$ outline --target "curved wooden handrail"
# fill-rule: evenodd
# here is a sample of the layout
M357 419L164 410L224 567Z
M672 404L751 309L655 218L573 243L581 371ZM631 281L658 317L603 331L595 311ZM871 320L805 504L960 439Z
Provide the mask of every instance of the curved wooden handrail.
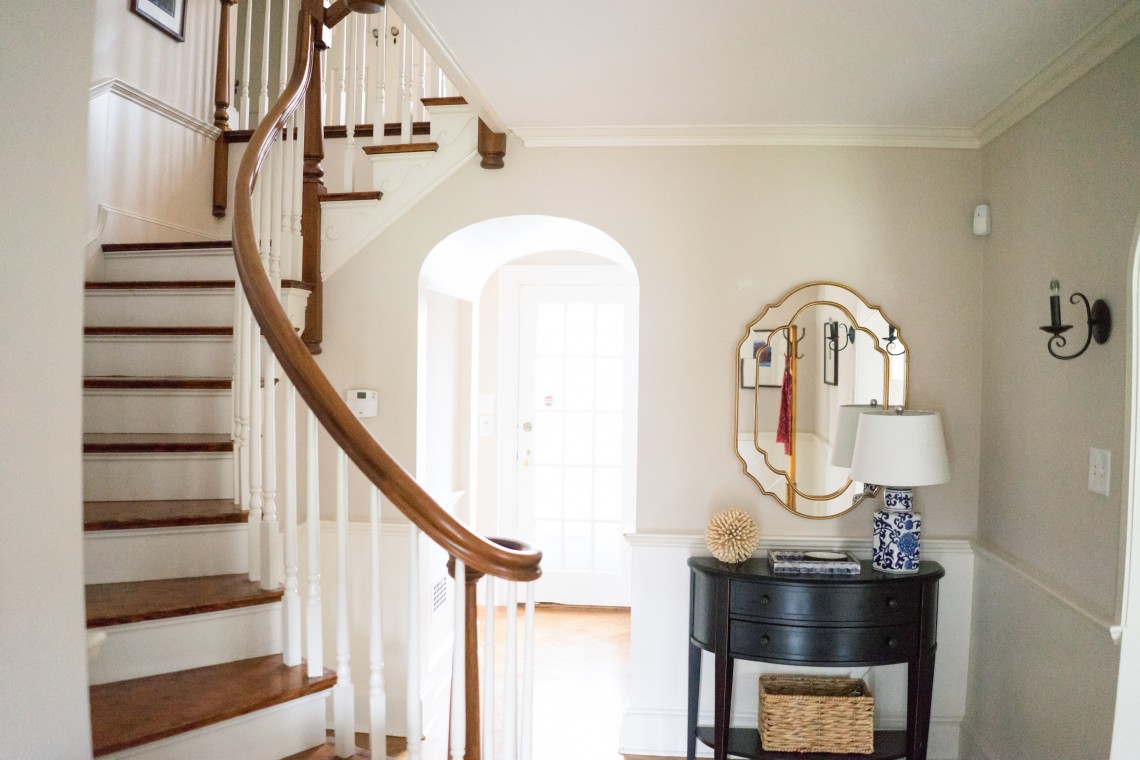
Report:
M251 197L261 166L278 135L302 101L313 67L315 43L314 18L304 7L299 13L295 58L289 83L256 129L239 166L235 187L234 210L234 249L238 275L251 308L270 347L281 366L311 410L331 436L370 481L419 528L446 551L470 567L496 577L520 581L536 580L540 575L541 552L527 548L513 549L498 545L477 534L444 510L376 441L340 397L293 328L261 264L253 223Z

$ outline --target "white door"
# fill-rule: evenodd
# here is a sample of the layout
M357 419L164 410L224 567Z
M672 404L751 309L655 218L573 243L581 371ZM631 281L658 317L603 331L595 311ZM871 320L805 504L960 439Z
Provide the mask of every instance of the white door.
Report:
M636 344L637 330L636 285L533 285L521 284L518 291L518 395L516 480L519 533L544 552L543 575L536 589L537 600L570 604L625 606L629 604L629 551L623 535L632 522L636 469Z

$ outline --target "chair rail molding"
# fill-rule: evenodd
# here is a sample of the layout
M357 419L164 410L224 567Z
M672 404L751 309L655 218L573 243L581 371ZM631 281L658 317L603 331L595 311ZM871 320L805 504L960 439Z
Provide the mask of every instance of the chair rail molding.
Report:
M106 94L113 94L209 139L214 141L221 134L221 130L205 120L194 116L118 78L106 78L93 83L89 91L89 97L92 101Z

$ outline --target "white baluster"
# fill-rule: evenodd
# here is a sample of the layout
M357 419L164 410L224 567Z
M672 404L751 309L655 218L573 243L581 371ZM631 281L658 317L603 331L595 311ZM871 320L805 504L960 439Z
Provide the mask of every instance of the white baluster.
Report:
M348 94L347 85L348 68L351 61L349 49L349 39L348 28L349 22L340 24L339 47L333 49L338 51L336 60L340 64L336 86L336 95L334 115L337 124L347 124L347 98Z
M531 760L533 751L533 709L534 687L534 648L535 582L525 583L526 592L524 627L523 668L523 688L521 706L521 738L520 742L521 760Z
M242 3L238 6L245 16L245 21L243 55L241 83L239 101L239 128L244 130L250 128L250 91L249 84L251 73L252 16L252 3Z
M275 224L279 224L278 243L276 249L279 265L277 279L278 287L283 271L287 271L291 260L291 249L292 237L291 232L292 172L292 154L295 143L290 130L291 122L295 122L295 116L286 120L284 135L278 139L279 149L281 153L280 195L281 201L278 214L275 218ZM280 27L279 94L285 90L289 73L291 51L289 47L290 27L290 2L283 2ZM302 105L299 110L304 110Z
M267 343L262 340L262 373L264 410L263 415L263 502L260 540L261 582L262 588L267 590L277 588L281 581L282 566L281 557L281 539L276 508L276 458L277 454L275 376L276 360Z
M517 703L518 688L517 667L517 582L507 580L506 601L504 682L503 749L503 760L518 760L517 745L518 730L517 725L518 716Z
M359 59L361 52L357 43L359 36L355 31L361 22L361 15L353 13L345 22L344 39L344 63L347 75L343 83L344 107L346 134L343 163L344 181L344 190L349 191L355 190L354 166L356 155L355 135L359 68Z
M373 758L386 758L386 692L385 688L382 634L382 599L381 590L382 572L380 491L373 486L371 490L370 515L371 534L370 559L371 582L370 587L370 671L369 692L370 714L370 751Z
M420 530L412 525L409 548L408 601L409 630L407 650L406 699L408 760L422 760L422 709L420 697L420 603L421 599L420 586L419 539Z
M386 3L381 12L379 26L380 33L376 53L376 70L373 76L373 87L375 95L372 119L374 127L372 145L380 145L384 137L384 130L386 121L387 97L386 88L388 72L387 55L388 51L387 38L389 26L388 21L388 8Z
M261 73L261 85L258 103L258 120L264 119L269 110L269 68L271 33L272 0L264 0L265 4L262 44Z
M413 118L412 110L413 106L413 89L412 53L407 25L403 24L400 36L403 44L401 58L400 74L401 110L401 133L400 140L402 144L411 143Z
M427 121L427 114L426 107L422 102L424 98L428 97L427 82L427 71L429 59L426 49L420 43L419 68L419 96L416 100L420 115L420 121Z
M302 663L301 624L301 608L298 578L297 491L297 460L296 389L286 375L282 380L285 388L285 475L283 509L284 535L284 581L283 614L284 620L283 661L286 666L296 666Z
M337 576L336 641L337 682L333 689L334 711L334 726L336 753L338 757L349 757L355 753L355 700L350 667L350 640L348 606L348 549L347 545L348 501L348 462L346 453L338 447L337 456L337 491L336 514Z
M305 108L300 107L295 114L293 169L290 173L292 180L292 219L291 224L292 240L291 279L302 280L302 266L303 242L301 228L304 150Z
M457 557L454 562L454 581L453 585L454 599L453 645L450 722L451 752L451 760L464 760L466 745L466 712L465 623L466 613L465 564Z
M243 452L242 423L242 392L244 381L244 368L241 337L244 326L245 294L238 280L235 284L232 347L233 357L231 391L231 404L232 416L234 505L242 504L242 493L245 487L245 476L242 469Z
M249 512L247 526L249 533L249 576L251 581L261 581L260 538L260 524L262 513L262 463L262 433L261 366L260 355L261 335L259 326L250 311L247 331L248 337L245 347L246 353L243 358L246 363L250 391L249 418L249 434L247 448L249 462ZM253 192L251 204L255 226L259 219L264 200L263 185L260 181ZM259 237L258 244L260 252L264 250L264 239Z
M494 758L494 724L495 673L495 578L488 575L485 587L484 636L484 654L482 668L482 692L481 707L482 731L481 735L482 747L482 758Z
M309 409L307 416L306 520L307 542L307 600L306 619L307 633L306 640L307 646L306 659L308 667L307 673L310 678L320 677L323 673L323 633L321 587L320 583L321 573L318 439L318 426L315 414Z

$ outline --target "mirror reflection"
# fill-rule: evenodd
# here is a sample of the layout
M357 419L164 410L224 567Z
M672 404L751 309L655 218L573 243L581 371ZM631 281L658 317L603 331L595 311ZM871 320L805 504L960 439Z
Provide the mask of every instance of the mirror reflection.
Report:
M736 453L750 479L792 512L810 518L838 517L866 498L863 484L851 482L836 435L842 405L906 405L908 354L898 326L890 322L879 307L868 304L857 292L836 283L814 282L800 286L768 306L747 327L738 347L737 374Z

